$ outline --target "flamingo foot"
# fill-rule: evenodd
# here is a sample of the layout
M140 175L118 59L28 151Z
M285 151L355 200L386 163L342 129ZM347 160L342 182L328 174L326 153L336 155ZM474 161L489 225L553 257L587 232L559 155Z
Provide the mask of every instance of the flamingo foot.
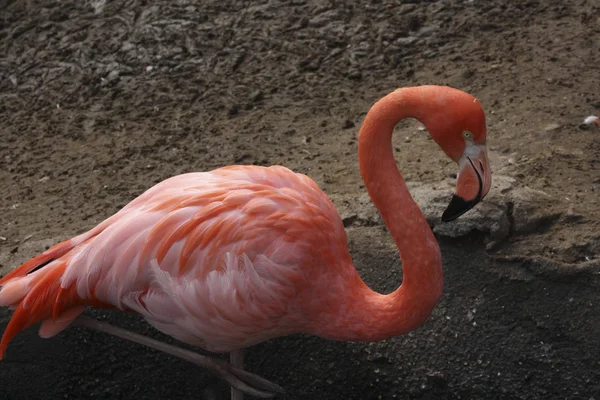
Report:
M232 388L232 400L243 399L243 393L259 398L271 398L278 394L286 393L282 387L259 376L243 370L243 350L232 352L232 362L241 365L237 366L222 360L209 357L184 349L158 341L112 325L83 316L79 316L74 320L76 324L134 342L160 351L190 362L207 370L229 383Z

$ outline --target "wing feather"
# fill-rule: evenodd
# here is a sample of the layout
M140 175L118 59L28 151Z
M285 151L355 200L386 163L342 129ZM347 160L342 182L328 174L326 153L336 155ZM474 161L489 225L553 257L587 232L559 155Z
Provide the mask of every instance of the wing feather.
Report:
M99 301L141 314L158 329L181 340L216 351L228 351L296 330L301 317L294 302L300 289L307 285L314 262L313 250L329 237L343 231L343 227L331 202L312 180L282 167L227 167L208 173L185 174L167 180L150 189L125 207L98 235L74 250L62 281L63 288L75 283L80 297L95 296Z

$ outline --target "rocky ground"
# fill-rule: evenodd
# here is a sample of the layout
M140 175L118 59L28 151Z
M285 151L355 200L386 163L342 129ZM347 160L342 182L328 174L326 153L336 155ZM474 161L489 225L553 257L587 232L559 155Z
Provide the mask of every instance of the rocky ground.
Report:
M247 367L287 387L289 399L499 399L600 398L600 319L598 315L600 258L600 130L580 127L585 116L600 112L600 7L595 0L464 0L367 2L302 0L284 1L69 1L0 0L0 271L4 272L54 243L93 227L153 184L177 173L210 169L229 164L282 164L312 177L332 197L345 221L355 262L365 280L381 291L390 291L400 283L398 255L362 186L356 160L356 138L363 116L374 101L397 87L429 83L453 85L477 96L487 112L489 150L495 184L485 202L453 224L440 224L439 217L454 184L456 169L413 120L399 124L394 140L398 163L442 244L447 285L444 297L425 327L407 336L375 344L327 342L304 335L276 340L251 348ZM40 340L33 329L19 336L0 365L0 391L10 399L55 398L226 398L227 387L190 365L102 335L73 327L52 340ZM133 317L103 312L95 315L155 336L161 336ZM1 322L10 315L2 310Z

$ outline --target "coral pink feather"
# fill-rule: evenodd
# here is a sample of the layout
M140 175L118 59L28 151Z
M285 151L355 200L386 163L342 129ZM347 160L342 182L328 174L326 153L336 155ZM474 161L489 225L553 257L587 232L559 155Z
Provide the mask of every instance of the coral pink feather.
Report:
M415 329L426 320L442 292L442 264L438 245L420 210L411 198L393 157L391 138L393 127L402 117L413 116L420 119L448 154L461 145L443 137L445 130L473 123L472 132L484 122L480 105L468 94L449 88L427 86L398 90L378 102L367 115L359 139L359 158L364 181L371 197L381 213L400 250L404 268L404 281L399 289L388 295L378 294L367 287L352 264L343 224L333 204L311 179L283 167L231 166L208 172L183 174L159 183L135 199L116 214L83 235L59 244L22 265L0 280L0 305L16 307L0 344L1 356L14 335L32 324L45 320L39 333L45 337L55 335L88 306L114 308L139 314L157 329L182 341L216 352L233 351L274 337L297 332L304 332L338 340L379 340Z

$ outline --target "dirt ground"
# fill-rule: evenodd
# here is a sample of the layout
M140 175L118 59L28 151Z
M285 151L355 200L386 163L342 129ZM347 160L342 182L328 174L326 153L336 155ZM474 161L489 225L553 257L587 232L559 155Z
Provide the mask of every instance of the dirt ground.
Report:
M444 297L424 327L408 335L376 344L328 342L305 335L278 339L249 349L247 368L284 386L292 399L600 399L600 164L600 129L581 129L584 116L600 112L600 4L594 0L464 0L367 2L302 0L245 2L240 0L60 1L0 0L0 271L4 272L54 243L85 231L109 216L156 182L183 172L207 170L228 164L280 164L311 176L339 206L352 208L365 193L357 166L357 132L367 110L380 97L398 87L434 83L457 87L478 96L487 113L489 153L494 173L510 176L519 184L547 194L536 210L540 223L525 233L514 233L491 248L484 233L453 240L440 238L447 282ZM227 386L191 365L132 344L74 327L49 340L41 340L33 329L19 335L0 364L0 392L4 399L77 399L81 398L162 399L227 399ZM379 291L392 291L401 281L397 250L382 224L347 224L352 256L364 279ZM401 122L394 139L398 164L407 180L429 184L444 180L457 169L412 121ZM135 317L102 311L91 314L168 341ZM0 323L5 324L10 313L0 310Z

